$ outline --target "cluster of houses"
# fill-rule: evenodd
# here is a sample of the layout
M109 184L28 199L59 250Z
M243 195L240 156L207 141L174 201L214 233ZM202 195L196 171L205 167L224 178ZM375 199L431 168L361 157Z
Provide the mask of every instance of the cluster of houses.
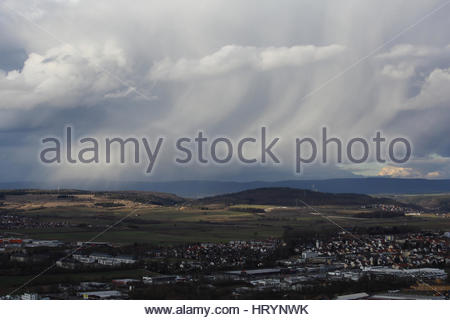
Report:
M394 212L413 213L421 213L421 211L416 211L418 210L409 207L401 206L394 204L376 203L378 204L364 205L360 207L363 209L376 209L387 212Z
M25 229L23 228L30 229L40 229L53 228L68 227L72 225L69 222L65 221L41 221L39 218L14 214L15 215L9 214L0 214L0 229L4 230Z
M64 245L64 243L58 240L42 240L26 239L11 237L0 238L0 252L15 252L23 248L31 248L44 247L53 248L60 247Z
M447 274L444 269L434 268L424 268L402 269L397 269L386 267L366 267L362 269L362 272L374 275L385 276L391 276L401 278L411 278L425 280L443 280L447 279Z
M206 273L227 269L241 269L251 267L256 268L273 267L275 264L286 267L312 266L322 264L332 268L360 269L367 267L385 266L397 269L404 269L450 265L450 238L442 234L364 235L357 238L344 233L334 238L324 241L317 240L315 244L297 244L294 249L295 254L288 258L280 259L280 251L286 244L279 240L255 241L233 241L226 243L205 243L154 250L148 253L150 257L170 259L174 262L170 269L174 272L188 273L194 270Z
M272 258L282 244L282 241L273 239L262 241L232 241L225 243L203 243L157 250L149 251L149 257L164 258L176 258L183 261L178 265L180 271L197 270L209 271L227 268L234 268L243 267L247 265L263 266L264 262L272 259Z
M93 253L88 255L75 253L71 255L73 259L83 264L96 264L106 266L117 266L129 264L136 264L137 260L130 256L120 255L114 256L109 254L101 253Z
M417 279L431 281L441 281L447 279L447 274L444 269L434 268L396 269L389 267L368 267L361 269L345 269L340 265L318 265L316 266L295 267L285 268L273 268L249 270L226 271L220 276L232 280L244 281L246 284L235 289L234 295L238 296L253 291L299 291L321 285L327 283L347 281L359 281L365 276L374 276L378 278L393 279L406 279L414 283Z
M194 282L204 279L212 286L221 281L236 281L240 284L235 289L233 294L237 296L254 291L299 291L328 283L347 281L359 281L364 277L394 279L418 279L434 281L442 281L447 279L447 273L442 267L450 265L450 234L410 234L400 235L367 235L356 238L347 234L341 234L327 240L318 240L313 244L298 243L291 248L295 254L287 258L280 253L286 247L286 243L278 239L270 239L263 241L231 241L227 243L205 243L156 248L131 256L119 254L125 251L103 242L90 242L67 244L52 240L36 240L16 238L0 238L0 247L7 251L12 261L33 263L48 259L42 252L32 257L25 252L37 247L60 248L60 252L67 252L76 247L83 246L83 250L75 251L69 258L57 261L56 265L61 268L74 269L81 267L106 267L119 268L137 265L141 268L146 268L155 275L134 279L115 279L109 283L101 282L81 283L76 287L61 288L60 292L76 292L76 296L81 299L109 299L126 298L129 291L136 286L175 285L181 282ZM150 261L158 261L164 264L173 264L174 268L164 272L153 269Z
M417 268L423 266L444 265L450 263L450 239L444 236L440 235L407 234L394 236L390 235L381 236L377 235L359 239L352 237L340 237L334 238L328 241L317 241L315 247L297 246L296 251L308 252L309 257L303 256L306 260L317 259L321 257L344 263L347 268L358 268L374 266L388 266L396 268Z

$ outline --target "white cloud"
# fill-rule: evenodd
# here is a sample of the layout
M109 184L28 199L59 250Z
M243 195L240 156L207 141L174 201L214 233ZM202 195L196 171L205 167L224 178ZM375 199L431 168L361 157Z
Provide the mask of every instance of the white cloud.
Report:
M441 172L437 171L433 171L431 172L430 172L426 174L426 178L433 179L441 178L442 174Z
M401 63L397 65L390 65L392 64L386 65L384 66L381 72L382 75L395 79L403 80L412 77L415 73L415 67L406 63Z
M407 107L411 109L424 109L436 107L449 106L450 104L450 68L448 69L436 69L431 72L425 80L420 92L418 95L409 101Z
M303 46L281 47L267 47L263 48L255 47L246 47L234 45L230 45L224 46L217 51L211 54L198 59L189 59L183 58L173 61L168 58L158 62L151 69L150 77L155 80L181 80L202 77L216 76L223 75L242 68L249 68L258 71L266 71L284 67L300 67L312 63L328 59L341 53L346 49L342 45L332 45L320 47L312 45Z
M122 70L126 70L126 60L121 50L112 43L106 43L102 47L86 45L79 50L69 45L62 45L50 49L43 54L33 53L29 54L21 70L15 70L0 73L0 108L20 108L29 109L39 105L59 107L80 105L93 103L113 91L110 97L114 97L115 91L123 87L122 83L108 73L108 69L113 69L115 74Z
M442 178L442 171L427 171L423 168L404 167L396 166L385 166L378 172L378 176L390 177L401 178L420 178L435 179Z
M412 168L406 167L386 166L379 171L377 175L380 176L396 177L407 178L417 178L422 176L420 172Z

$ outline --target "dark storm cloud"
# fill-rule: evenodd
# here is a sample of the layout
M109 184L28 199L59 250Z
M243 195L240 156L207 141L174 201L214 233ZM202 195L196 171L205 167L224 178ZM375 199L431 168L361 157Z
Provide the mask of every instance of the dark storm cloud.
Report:
M262 125L283 139L278 151L290 160L279 167L249 168L235 164L225 167L174 167L172 158L163 159L152 179L202 178L241 179L263 179L292 178L292 139L298 136L317 136L322 126L328 126L333 134L345 139L355 136L371 137L378 130L412 139L416 159L398 172L404 175L414 172L414 176L450 177L446 164L450 146L447 142L450 98L448 93L450 60L448 8L444 8L344 74L329 82L349 66L420 19L444 1L370 1L204 1L188 4L184 1L137 1L131 5L125 1L79 1L47 0L38 2L31 1L6 1L7 7L0 7L0 145L9 156L0 158L2 180L49 179L111 177L145 178L140 167L103 167L81 168L62 165L56 168L41 167L37 160L40 138L51 135L62 136L65 125L73 125L77 136L99 136L116 134L155 137L159 135L172 139L206 130L210 136L225 135L234 138L256 135ZM303 177L342 177L361 173L361 166L311 166ZM389 168L381 173L396 172ZM14 164L17 169L8 169Z

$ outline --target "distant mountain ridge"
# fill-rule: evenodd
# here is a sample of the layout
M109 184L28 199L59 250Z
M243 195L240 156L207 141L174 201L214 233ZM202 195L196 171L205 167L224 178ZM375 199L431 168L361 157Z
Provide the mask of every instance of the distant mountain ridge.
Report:
M377 203L392 204L400 204L392 199L380 198L374 198L367 195L358 194L342 193L337 194L333 193L325 193L306 190L282 187L276 187L274 188L261 188L242 191L240 192L208 197L196 200L192 203L199 205L215 204L236 205L240 204L251 205L267 205L290 206L304 206L306 202L310 205L369 205Z
M282 187L313 190L322 192L337 193L382 194L417 194L450 193L450 180L403 179L395 178L342 178L344 179L309 180L259 181L245 182L196 180L186 181L156 182L116 181L98 180L94 182L76 181L44 182L22 182L0 183L0 189L26 189L30 188L49 189L56 189L60 188L73 189L115 191L130 190L172 193L182 197L197 198L260 188Z

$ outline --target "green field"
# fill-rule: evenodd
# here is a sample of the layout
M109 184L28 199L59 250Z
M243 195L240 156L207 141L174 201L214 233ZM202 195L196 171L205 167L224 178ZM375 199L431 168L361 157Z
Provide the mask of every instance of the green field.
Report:
M42 221L49 222L64 221L76 226L68 227L6 230L0 230L1 233L12 233L35 239L56 239L66 241L85 241L93 239L100 241L108 241L116 243L157 243L172 244L188 242L220 242L233 240L265 239L270 237L279 238L287 227L299 230L320 232L326 230L330 231L339 229L324 217L310 214L312 210L305 208L283 208L267 206L251 206L270 210L264 213L257 213L234 211L236 206L227 208L210 209L191 207L175 207L143 208L136 210L129 208L111 208L64 207L37 209L20 214L37 217ZM450 230L450 219L436 216L410 217L400 217L383 219L355 218L355 214L369 211L356 207L332 206L318 207L321 213L346 228L354 227L397 226L409 226L424 230L446 231ZM95 238L96 235L124 217L124 220L100 236Z
M406 195L402 195L388 196L396 200L404 203L417 205L421 206L425 208L442 208L446 210L450 211L450 194L446 193L441 194L424 194Z

